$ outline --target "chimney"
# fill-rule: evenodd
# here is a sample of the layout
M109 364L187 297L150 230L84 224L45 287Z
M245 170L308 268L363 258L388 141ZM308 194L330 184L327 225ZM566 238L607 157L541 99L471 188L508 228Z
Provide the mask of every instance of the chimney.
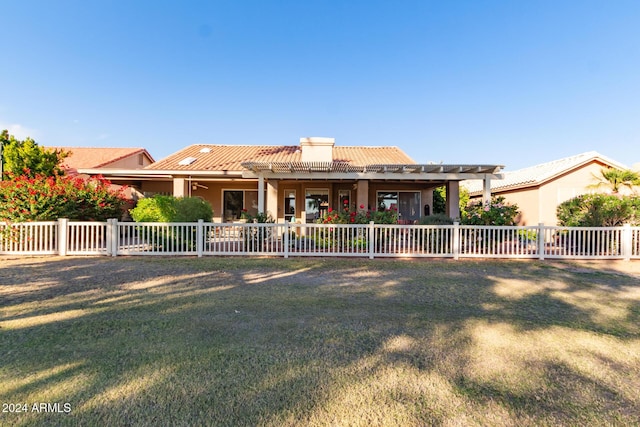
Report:
M300 138L301 154L301 162L333 162L333 148L335 144L335 138L317 137L307 137L303 138Z

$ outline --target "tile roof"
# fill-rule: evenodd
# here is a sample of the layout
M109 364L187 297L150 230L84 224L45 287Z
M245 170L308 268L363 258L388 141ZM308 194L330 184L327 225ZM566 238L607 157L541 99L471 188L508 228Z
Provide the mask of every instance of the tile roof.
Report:
M105 167L112 163L130 156L142 153L146 154L153 162L153 159L147 151L143 148L113 148L91 147L72 147L56 146L52 147L44 147L47 149L64 150L72 153L62 161L65 169L84 169Z
M514 171L503 171L504 179L491 181L491 191L533 186L539 185L551 179L585 164L595 160L600 162L605 165L622 169L627 169L624 165L617 162L602 155L595 151L591 151L565 158L564 158ZM460 183L472 194L483 192L483 180L466 180Z
M217 171L241 171L245 170L241 163L248 162L268 162L295 163L301 161L301 155L300 146L265 146L243 145L219 145L198 144L187 147L145 168L151 170ZM362 166L372 164L415 164L413 160L397 147L372 147L350 146L343 147L335 146L333 150L333 161L338 162L346 162L353 165ZM184 161L190 158L191 161Z

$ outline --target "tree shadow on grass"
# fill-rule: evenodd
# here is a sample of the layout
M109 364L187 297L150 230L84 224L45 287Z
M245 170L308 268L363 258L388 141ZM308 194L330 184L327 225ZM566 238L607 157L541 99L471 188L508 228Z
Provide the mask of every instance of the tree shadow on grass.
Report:
M2 400L55 400L73 403L73 414L25 414L12 420L24 424L120 424L315 425L346 424L368 419L371 424L419 425L463 421L467 415L488 423L492 412L503 410L508 423L550 423L557 419L573 423L585 419L573 408L596 412L591 420L616 421L615 412L626 414L620 419L631 420L639 402L626 395L617 382L605 383L581 371L581 366L571 364L572 351L624 379L621 369L638 369L637 360L626 361L600 347L612 344L626 351L626 342L639 338L630 323L638 313L638 298L616 296L635 284L629 278L587 275L555 269L539 263L355 262L268 260L238 268L208 259L177 264L163 260L85 259L31 265L11 275L54 285L2 300L3 322L82 309L81 316L0 330L4 364L1 373L8 381L0 393ZM563 337L579 340L595 336L595 345L561 344ZM592 391L588 397L572 396L583 387ZM517 380L533 377L527 389L517 385ZM558 340L562 356L548 349ZM510 362L511 370L490 365ZM482 357L484 350L494 353L495 359ZM1 285L9 275L0 270ZM563 332L557 340L553 335L555 329ZM10 320L3 314L15 309Z

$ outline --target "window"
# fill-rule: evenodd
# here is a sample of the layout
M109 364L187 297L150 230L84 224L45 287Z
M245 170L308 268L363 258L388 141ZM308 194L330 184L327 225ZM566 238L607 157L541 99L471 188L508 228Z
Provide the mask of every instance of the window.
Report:
M329 205L329 189L307 189L305 198L306 218L306 223L314 223L323 215L327 213Z
M343 210L346 208L349 210L353 209L352 208L351 203L351 191L349 190L339 190L338 192L339 204L339 208Z
M420 218L421 206L421 201L420 192L405 192L392 191L388 192L378 192L377 195L378 210L397 209L398 213L399 221L414 221Z
M178 162L178 166L179 165L185 166L190 165L196 161L197 159L194 157L188 157Z
M250 190L225 190L223 193L223 221L236 221L242 218L242 213L243 209L246 209L249 215L256 215L258 212L258 192Z
M284 207L284 217L286 222L291 222L295 220L296 196L296 190L285 190Z

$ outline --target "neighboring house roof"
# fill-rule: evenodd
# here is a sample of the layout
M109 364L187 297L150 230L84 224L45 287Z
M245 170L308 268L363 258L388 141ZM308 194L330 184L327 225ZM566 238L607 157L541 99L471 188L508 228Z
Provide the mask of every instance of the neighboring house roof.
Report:
M622 169L627 169L626 166L602 155L595 151L590 151L578 155L560 159L514 171L504 171L504 180L491 180L491 191L507 190L526 187L537 186L577 168L593 161L598 161L607 166ZM483 190L483 181L478 179L461 181L461 185L467 189L471 195L481 194Z
M129 157L139 154L143 154L148 157L152 163L154 160L145 148L107 148L85 147L60 147L44 147L48 149L61 150L72 153L63 160L62 164L65 169L77 170L83 168L102 168L107 167L111 164L123 159Z
M246 162L254 162L295 163L301 161L301 146L265 146L196 144L187 147L145 168L149 170L217 171L242 171L246 169L241 165ZM363 166L373 164L415 164L414 160L397 147L387 147L335 146L333 150L333 162L343 162L358 166Z

